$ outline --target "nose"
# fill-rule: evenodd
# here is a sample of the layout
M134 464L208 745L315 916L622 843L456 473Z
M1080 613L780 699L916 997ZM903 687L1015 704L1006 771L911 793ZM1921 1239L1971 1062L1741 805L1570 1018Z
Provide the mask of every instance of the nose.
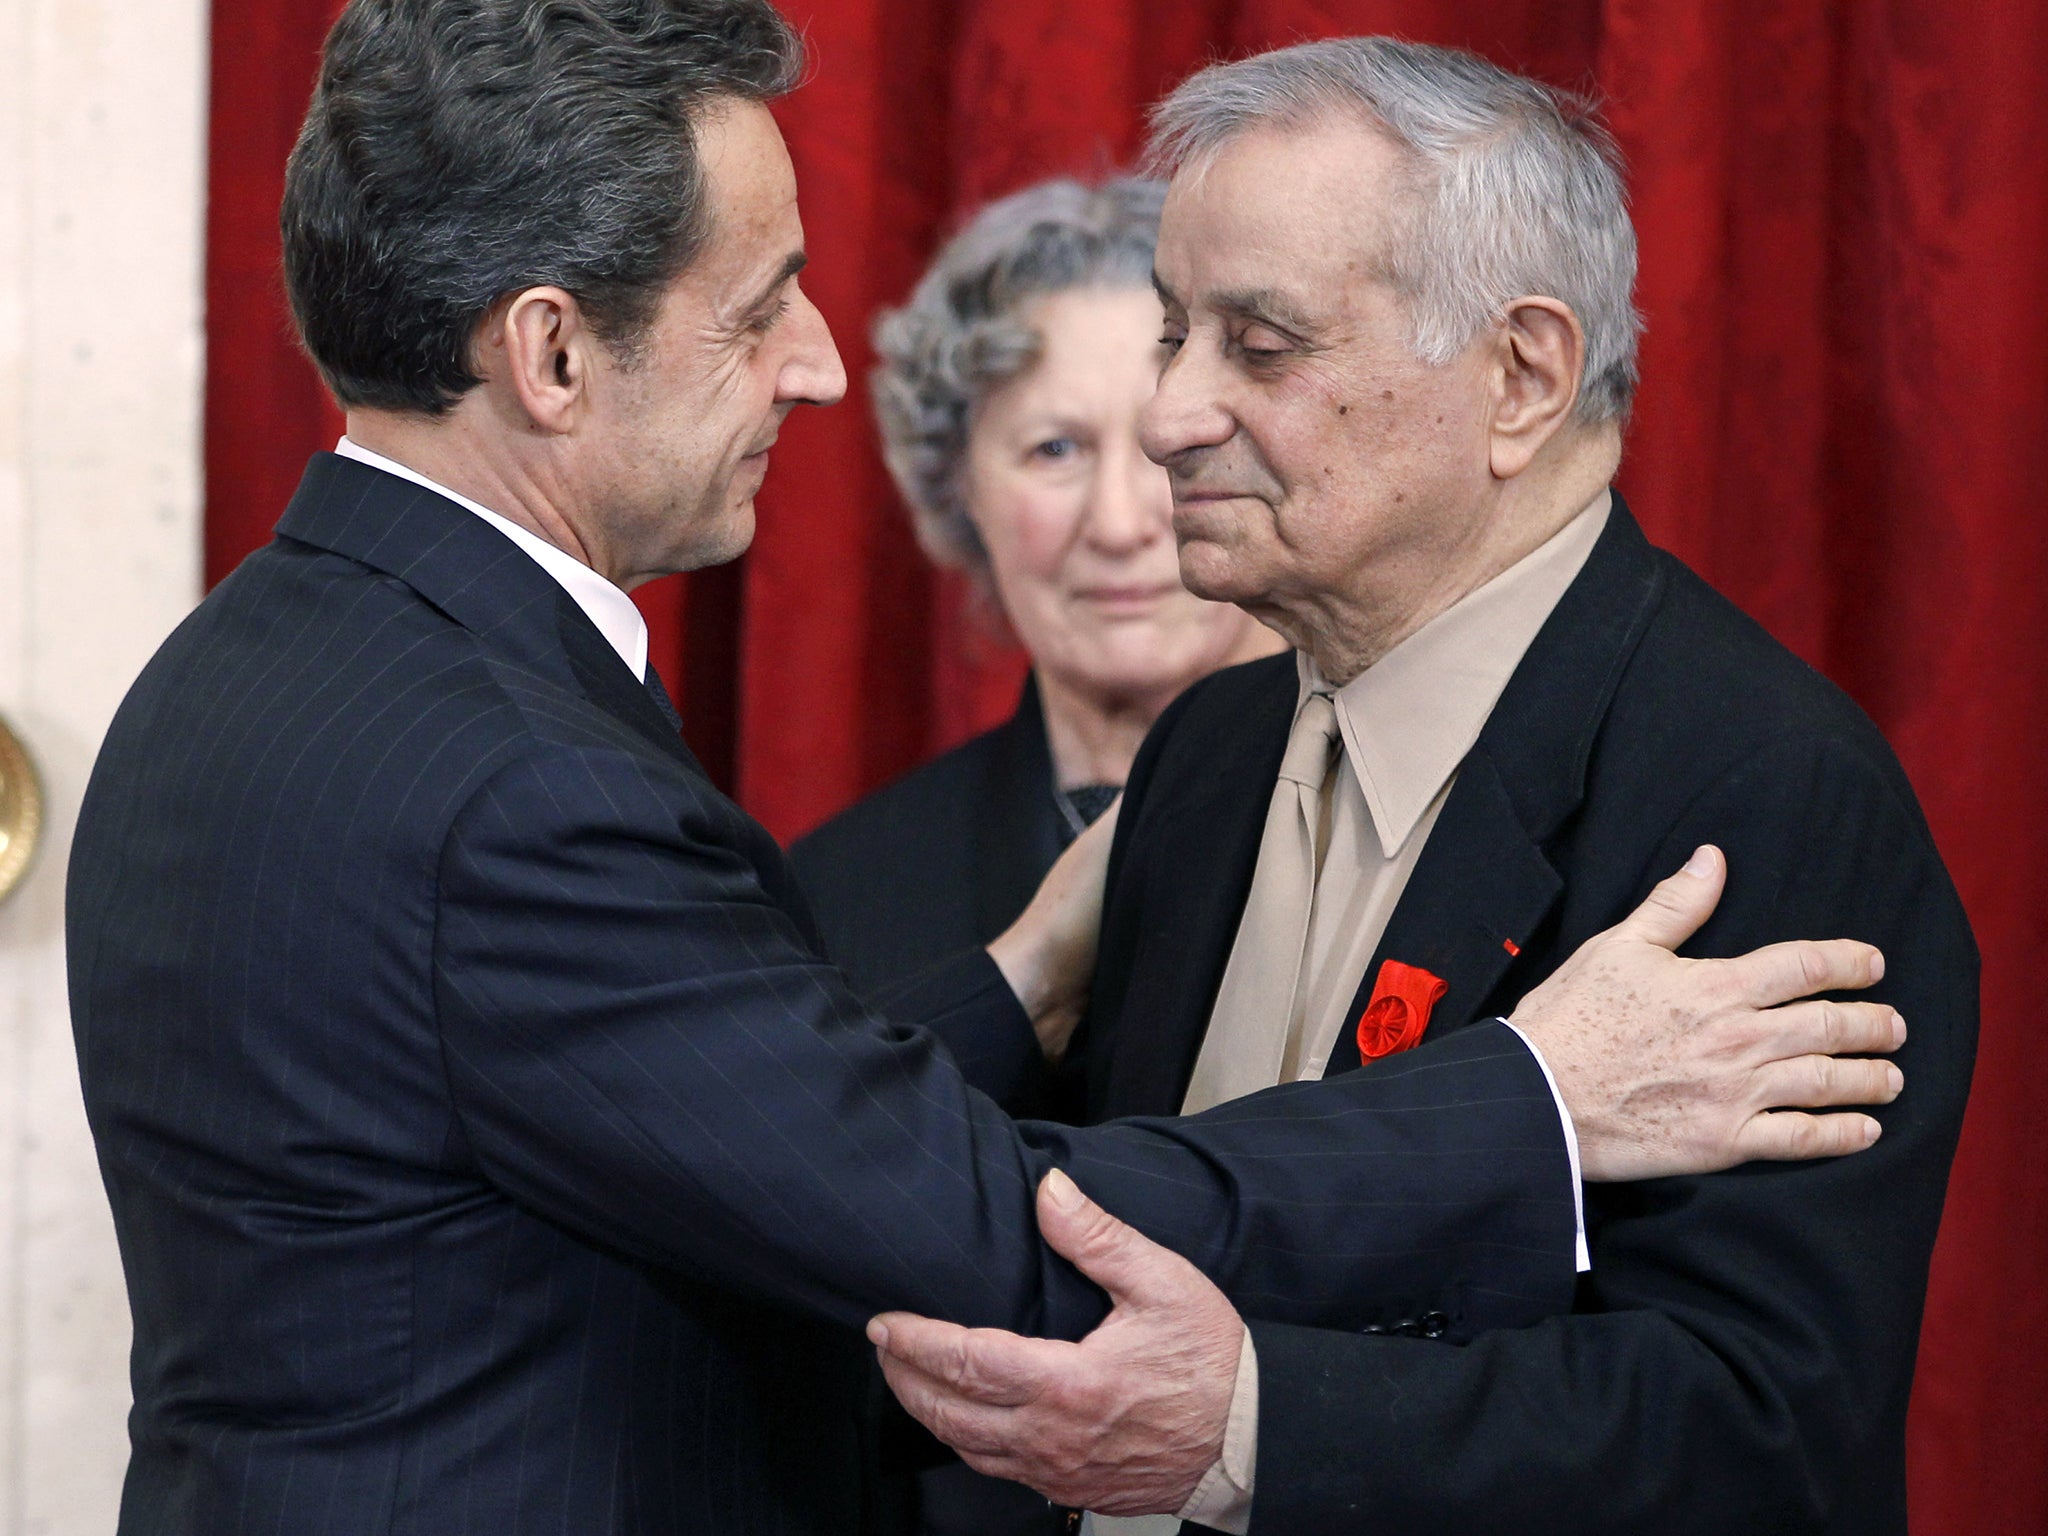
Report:
M795 288L791 297L792 310L787 319L792 346L777 377L776 397L779 403L829 405L839 402L846 394L847 378L842 359L824 317L801 289Z
M1146 457L1172 471L1189 456L1228 441L1236 426L1221 397L1221 380L1190 338L1168 362L1156 389L1139 417L1139 435Z
M1097 551L1117 557L1135 553L1171 529L1171 493L1167 476L1145 455L1134 436L1124 435L1104 447L1086 509L1083 536Z

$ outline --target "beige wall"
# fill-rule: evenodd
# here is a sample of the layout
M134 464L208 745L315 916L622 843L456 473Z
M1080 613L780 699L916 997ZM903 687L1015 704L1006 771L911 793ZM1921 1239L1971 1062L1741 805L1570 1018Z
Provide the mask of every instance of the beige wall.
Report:
M80 1106L64 996L61 883L71 826L97 743L128 682L198 595L201 284L206 8L202 0L0 0L0 707L40 762L49 802L48 839L25 884L0 911L0 1536L89 1536L112 1531L125 1453L127 1315L113 1238Z

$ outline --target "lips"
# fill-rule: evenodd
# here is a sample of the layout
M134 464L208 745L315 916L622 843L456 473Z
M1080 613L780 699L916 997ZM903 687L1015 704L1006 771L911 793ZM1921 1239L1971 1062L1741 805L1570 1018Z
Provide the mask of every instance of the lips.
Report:
M1253 496L1205 492L1190 496L1176 496L1170 521L1177 539L1184 544L1191 538L1202 536L1205 531L1220 532L1234 525L1236 518L1227 516L1210 517L1208 511L1211 506L1241 501L1257 501Z
M1078 599L1110 610L1147 608L1174 594L1179 588L1177 583L1157 583L1090 587L1078 589L1075 594Z

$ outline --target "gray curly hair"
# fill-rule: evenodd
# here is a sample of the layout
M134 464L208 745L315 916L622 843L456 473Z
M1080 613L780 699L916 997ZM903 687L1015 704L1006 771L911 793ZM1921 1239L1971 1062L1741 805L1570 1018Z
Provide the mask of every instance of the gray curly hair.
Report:
M1123 177L1092 187L1071 179L1048 180L986 206L943 248L905 306L879 315L872 337L880 360L870 379L887 464L909 508L921 546L937 562L985 577L988 559L961 495L961 475L975 406L992 388L1025 372L1038 357L1042 340L1020 316L1030 299L1081 287L1149 287L1164 184L1150 179Z
M1388 256L1391 280L1408 301L1412 350L1425 364L1447 364L1518 296L1543 294L1568 304L1583 326L1587 356L1575 415L1586 423L1625 419L1636 387L1640 318L1631 301L1638 257L1617 148L1586 100L1508 72L1468 52L1380 37L1358 37L1303 44L1202 70L1173 91L1153 112L1150 166L1158 174L1197 171L1232 137L1255 126L1305 124L1336 110L1360 114L1404 151L1414 172L1413 191Z

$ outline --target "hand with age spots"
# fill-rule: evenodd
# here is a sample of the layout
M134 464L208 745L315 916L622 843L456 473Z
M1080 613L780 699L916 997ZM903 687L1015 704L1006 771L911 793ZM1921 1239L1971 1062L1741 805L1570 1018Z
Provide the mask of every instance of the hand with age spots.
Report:
M884 1375L906 1409L978 1471L1028 1484L1058 1504L1116 1515L1171 1514L1181 1509L1221 1454L1246 1329L1228 1299L1188 1261L1147 1239L1088 1200L1064 1173L1054 1170L1040 1184L1036 1211L1045 1241L1106 1291L1114 1304L1108 1317L1080 1343L1031 1339L995 1329L972 1329L906 1313L882 1314L868 1325Z
M1811 999L1813 993L1868 987L1883 978L1883 956L1871 946L1849 940L1785 942L1729 959L1686 959L1672 953L1713 914L1728 872L1720 850L1705 845L1621 923L1589 940L1517 1006L1511 1020L1539 1050L1573 1119L1586 1180L1605 1182L1713 1172L1755 1159L1790 1160L1850 1154L1873 1144L1881 1127L1867 1114L1805 1114L1806 1109L1891 1102L1903 1088L1903 1075L1893 1063L1855 1057L1894 1050L1905 1041L1905 1022L1887 1005Z

